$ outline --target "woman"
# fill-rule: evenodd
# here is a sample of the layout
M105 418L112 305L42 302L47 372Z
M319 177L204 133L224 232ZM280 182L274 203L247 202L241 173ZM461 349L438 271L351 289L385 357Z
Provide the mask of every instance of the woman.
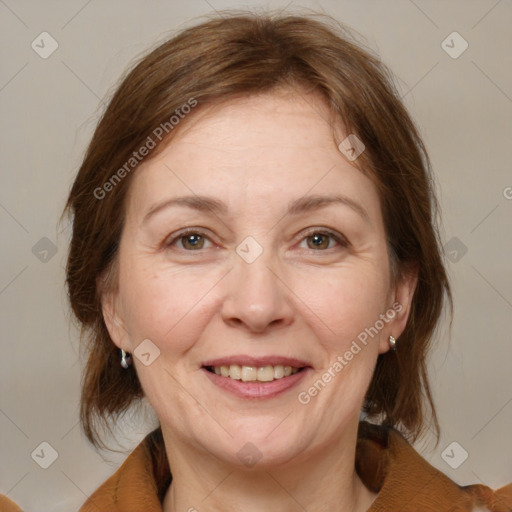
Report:
M320 22L299 17L239 15L215 19L181 33L146 56L122 82L100 122L69 197L68 207L75 217L68 266L68 283L73 310L90 334L91 349L83 386L82 421L89 439L98 444L98 420L115 417L144 395L155 411L161 426L138 447L119 471L92 496L82 510L230 510L470 510L479 506L501 511L512 509L512 486L495 493L480 485L462 489L422 460L398 432L416 440L428 420L422 413L422 394L431 406L431 422L438 427L425 371L426 352L446 296L450 303L450 290L440 253L426 151L379 61L349 41L348 37ZM360 422L361 409L383 427Z
M97 128L67 201L74 225L66 276L71 304L89 342L89 358L83 376L81 423L90 441L101 447L101 431L144 396L157 414L160 427L145 438L116 473L89 498L81 510L136 511L254 510L421 511L512 510L512 484L496 491L482 485L460 487L421 458L410 445L429 424L439 430L426 373L426 354L445 302L451 306L450 289L441 255L428 157L416 129L400 101L386 68L338 27L306 17L241 14L219 17L184 31L151 52L125 77L109 104Z

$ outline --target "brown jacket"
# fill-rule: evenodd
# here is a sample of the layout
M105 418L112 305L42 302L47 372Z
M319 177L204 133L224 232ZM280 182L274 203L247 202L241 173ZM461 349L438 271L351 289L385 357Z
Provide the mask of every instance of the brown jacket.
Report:
M360 425L356 456L356 468L362 480L369 489L379 494L367 512L468 512L473 511L512 512L512 483L496 491L479 484L461 487L423 459L408 442L394 429L373 425L363 421ZM108 479L87 501L78 512L162 512L161 500L171 479L167 464L165 471L156 469L161 466L157 461L162 451L157 449L161 440L161 430L156 430L147 436L131 454L113 476ZM20 510L6 508L0 499L2 512Z
M494 512L512 512L512 483L495 492L484 485L459 486L423 459L408 442L394 429L372 425L363 421L360 425L356 457L356 468L364 484L379 495L367 512L466 512L479 510L488 510ZM155 478L155 460L152 437L156 431L147 437L132 453L116 473L103 484L81 508L79 512L162 512L160 499L171 478L170 472Z

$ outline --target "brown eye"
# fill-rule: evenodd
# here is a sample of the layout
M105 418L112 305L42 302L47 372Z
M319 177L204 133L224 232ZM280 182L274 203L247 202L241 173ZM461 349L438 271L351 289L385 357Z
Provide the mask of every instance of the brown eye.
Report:
M204 245L204 237L201 235L196 233L192 233L186 235L179 238L182 244L182 247L187 250L195 250L202 249Z
M185 231L182 231L167 239L165 243L165 247L170 250L179 250L187 252L206 250L212 246L207 245L211 243L210 238L202 232L197 230L190 229Z
M326 234L318 233L307 237L308 243L308 247L312 249L325 249L329 248L329 240L331 237Z

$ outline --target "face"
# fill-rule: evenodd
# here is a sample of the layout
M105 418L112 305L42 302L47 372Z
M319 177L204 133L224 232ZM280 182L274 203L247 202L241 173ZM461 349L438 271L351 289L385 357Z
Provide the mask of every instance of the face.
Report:
M378 194L372 181L350 163L336 147L328 121L328 109L319 96L281 92L234 100L190 118L163 152L140 166L131 184L119 254L117 289L103 297L104 315L114 343L132 354L138 377L167 438L239 465L245 450L254 450L263 463L278 464L338 445L341 432L356 424L378 355L388 350L389 334L398 338L405 326L414 283L412 278L395 285L391 282L385 232Z

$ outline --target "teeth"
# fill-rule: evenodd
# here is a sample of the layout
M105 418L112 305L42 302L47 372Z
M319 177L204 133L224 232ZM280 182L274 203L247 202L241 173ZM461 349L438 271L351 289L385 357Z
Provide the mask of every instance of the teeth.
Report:
M231 365L229 368L229 377L236 380L241 380L241 370L240 366L236 365Z
M260 381L265 382L272 381L274 378L274 368L271 366L267 366L263 367L259 367L257 371L257 380Z
M241 380L245 382L250 381L256 381L257 377L258 371L256 367L242 366L241 369Z
M284 377L284 367L280 365L274 367L274 378L277 379Z
M215 374L237 380L241 380L245 382L254 382L252 381L268 382L295 374L299 371L299 368L288 366L279 365L273 366L269 365L262 367L245 366L236 365L212 367Z

